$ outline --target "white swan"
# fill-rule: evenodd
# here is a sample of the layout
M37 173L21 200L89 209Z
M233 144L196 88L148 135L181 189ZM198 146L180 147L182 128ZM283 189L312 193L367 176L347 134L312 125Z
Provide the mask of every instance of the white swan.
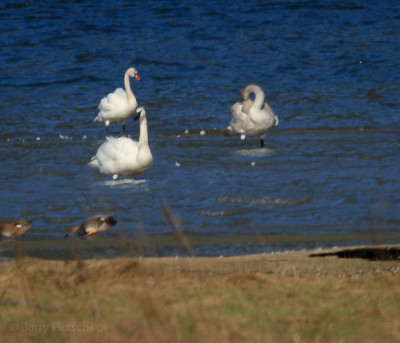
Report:
M256 85L247 85L241 92L243 102L238 102L233 105L231 109L232 119L230 125L223 131L226 136L241 135L242 145L244 145L245 136L260 136L260 143L262 148L264 145L264 137L267 131L278 126L279 120L268 104L264 102L265 98L265 95L262 89ZM254 103L249 97L251 93L255 93L255 98Z
M113 93L109 93L106 97L102 98L98 107L99 111L98 115L94 120L94 122L104 122L106 127L106 133L108 136L108 127L110 123L122 122L124 136L126 136L126 132L125 121L135 113L137 106L137 100L130 87L129 77L133 77L140 82L140 78L135 68L128 68L125 74L124 81L126 91L121 88L117 88Z
M107 137L105 142L100 146L96 154L89 163L89 166L99 169L101 173L108 175L113 175L113 180L117 179L118 175L136 175L142 173L151 167L153 159L148 143L148 135L146 113L145 109L142 107L138 107L136 119L140 118L140 136L138 142L126 137L112 138L114 137Z

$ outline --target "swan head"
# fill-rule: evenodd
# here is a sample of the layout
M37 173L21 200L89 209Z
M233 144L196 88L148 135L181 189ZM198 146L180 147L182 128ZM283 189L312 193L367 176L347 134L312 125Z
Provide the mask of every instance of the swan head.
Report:
M136 69L132 67L130 68L126 71L127 76L133 77L138 81L140 81L141 80L138 74Z
M134 120L138 120L141 116L142 117L146 115L146 109L145 111L144 107L138 107L136 110L136 114L134 118Z
M255 95L259 94L263 94L265 97L263 89L262 88L254 84L250 84L241 90L241 96L244 102L245 101L249 99L250 99L250 94L252 93ZM254 101L254 98L253 99Z
M249 99L249 96L250 94L246 86L245 89L244 87L241 91L241 97L243 101L243 102Z

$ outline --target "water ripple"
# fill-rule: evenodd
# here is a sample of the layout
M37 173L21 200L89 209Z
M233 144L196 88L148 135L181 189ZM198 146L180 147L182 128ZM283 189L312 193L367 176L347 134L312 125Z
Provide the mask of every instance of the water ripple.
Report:
M227 217L241 215L248 213L248 210L246 209L242 209L222 210L210 210L202 209L198 211L198 214L201 216L212 217Z
M224 203L239 204L257 206L293 206L302 205L307 203L312 200L309 198L293 199L287 198L275 198L265 197L261 198L251 197L240 197L224 195L217 198L219 203Z

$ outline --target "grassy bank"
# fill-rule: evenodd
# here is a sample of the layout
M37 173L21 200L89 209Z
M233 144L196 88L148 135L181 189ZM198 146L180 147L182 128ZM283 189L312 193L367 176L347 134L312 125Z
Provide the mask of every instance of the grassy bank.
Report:
M122 259L62 262L18 257L16 261L0 263L1 324L2 336L7 342L193 342L400 342L400 263L396 261L370 261L359 259L340 259L336 257L310 258L307 251L226 258L170 258Z

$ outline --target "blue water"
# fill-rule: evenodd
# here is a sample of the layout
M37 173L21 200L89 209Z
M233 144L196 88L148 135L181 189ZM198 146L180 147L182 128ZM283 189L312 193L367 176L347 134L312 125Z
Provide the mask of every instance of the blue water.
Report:
M344 235L375 232L399 233L400 215L400 48L400 3L396 1L226 1L219 3L199 1L12 1L4 0L0 5L0 218L24 217L34 222L26 240L62 239L66 228L98 212L116 214L119 224L101 236L108 237L162 236L171 234L171 227L163 217L161 209L164 203L180 216L185 234L209 237L244 235L282 235ZM93 123L101 97L123 85L124 72L130 65L137 69L142 81L131 80L132 89L148 113L150 146L154 157L154 165L134 182L124 177L118 183L86 166L105 138L104 124ZM266 136L266 148L260 151L258 139L249 137L245 148L241 147L239 137L224 137L220 131L230 123L230 106L240 99L240 90L252 82L264 89L269 103L279 118L279 127ZM272 248L264 241L264 247L250 245L199 247L196 253L205 255L250 253ZM133 138L138 136L138 123L129 119L126 127ZM109 128L113 135L121 135L121 125L114 124ZM160 248L159 254L175 254L173 250ZM284 249L286 244L274 244L273 249ZM290 248L302 248L306 245L299 242ZM326 245L320 240L310 246Z

